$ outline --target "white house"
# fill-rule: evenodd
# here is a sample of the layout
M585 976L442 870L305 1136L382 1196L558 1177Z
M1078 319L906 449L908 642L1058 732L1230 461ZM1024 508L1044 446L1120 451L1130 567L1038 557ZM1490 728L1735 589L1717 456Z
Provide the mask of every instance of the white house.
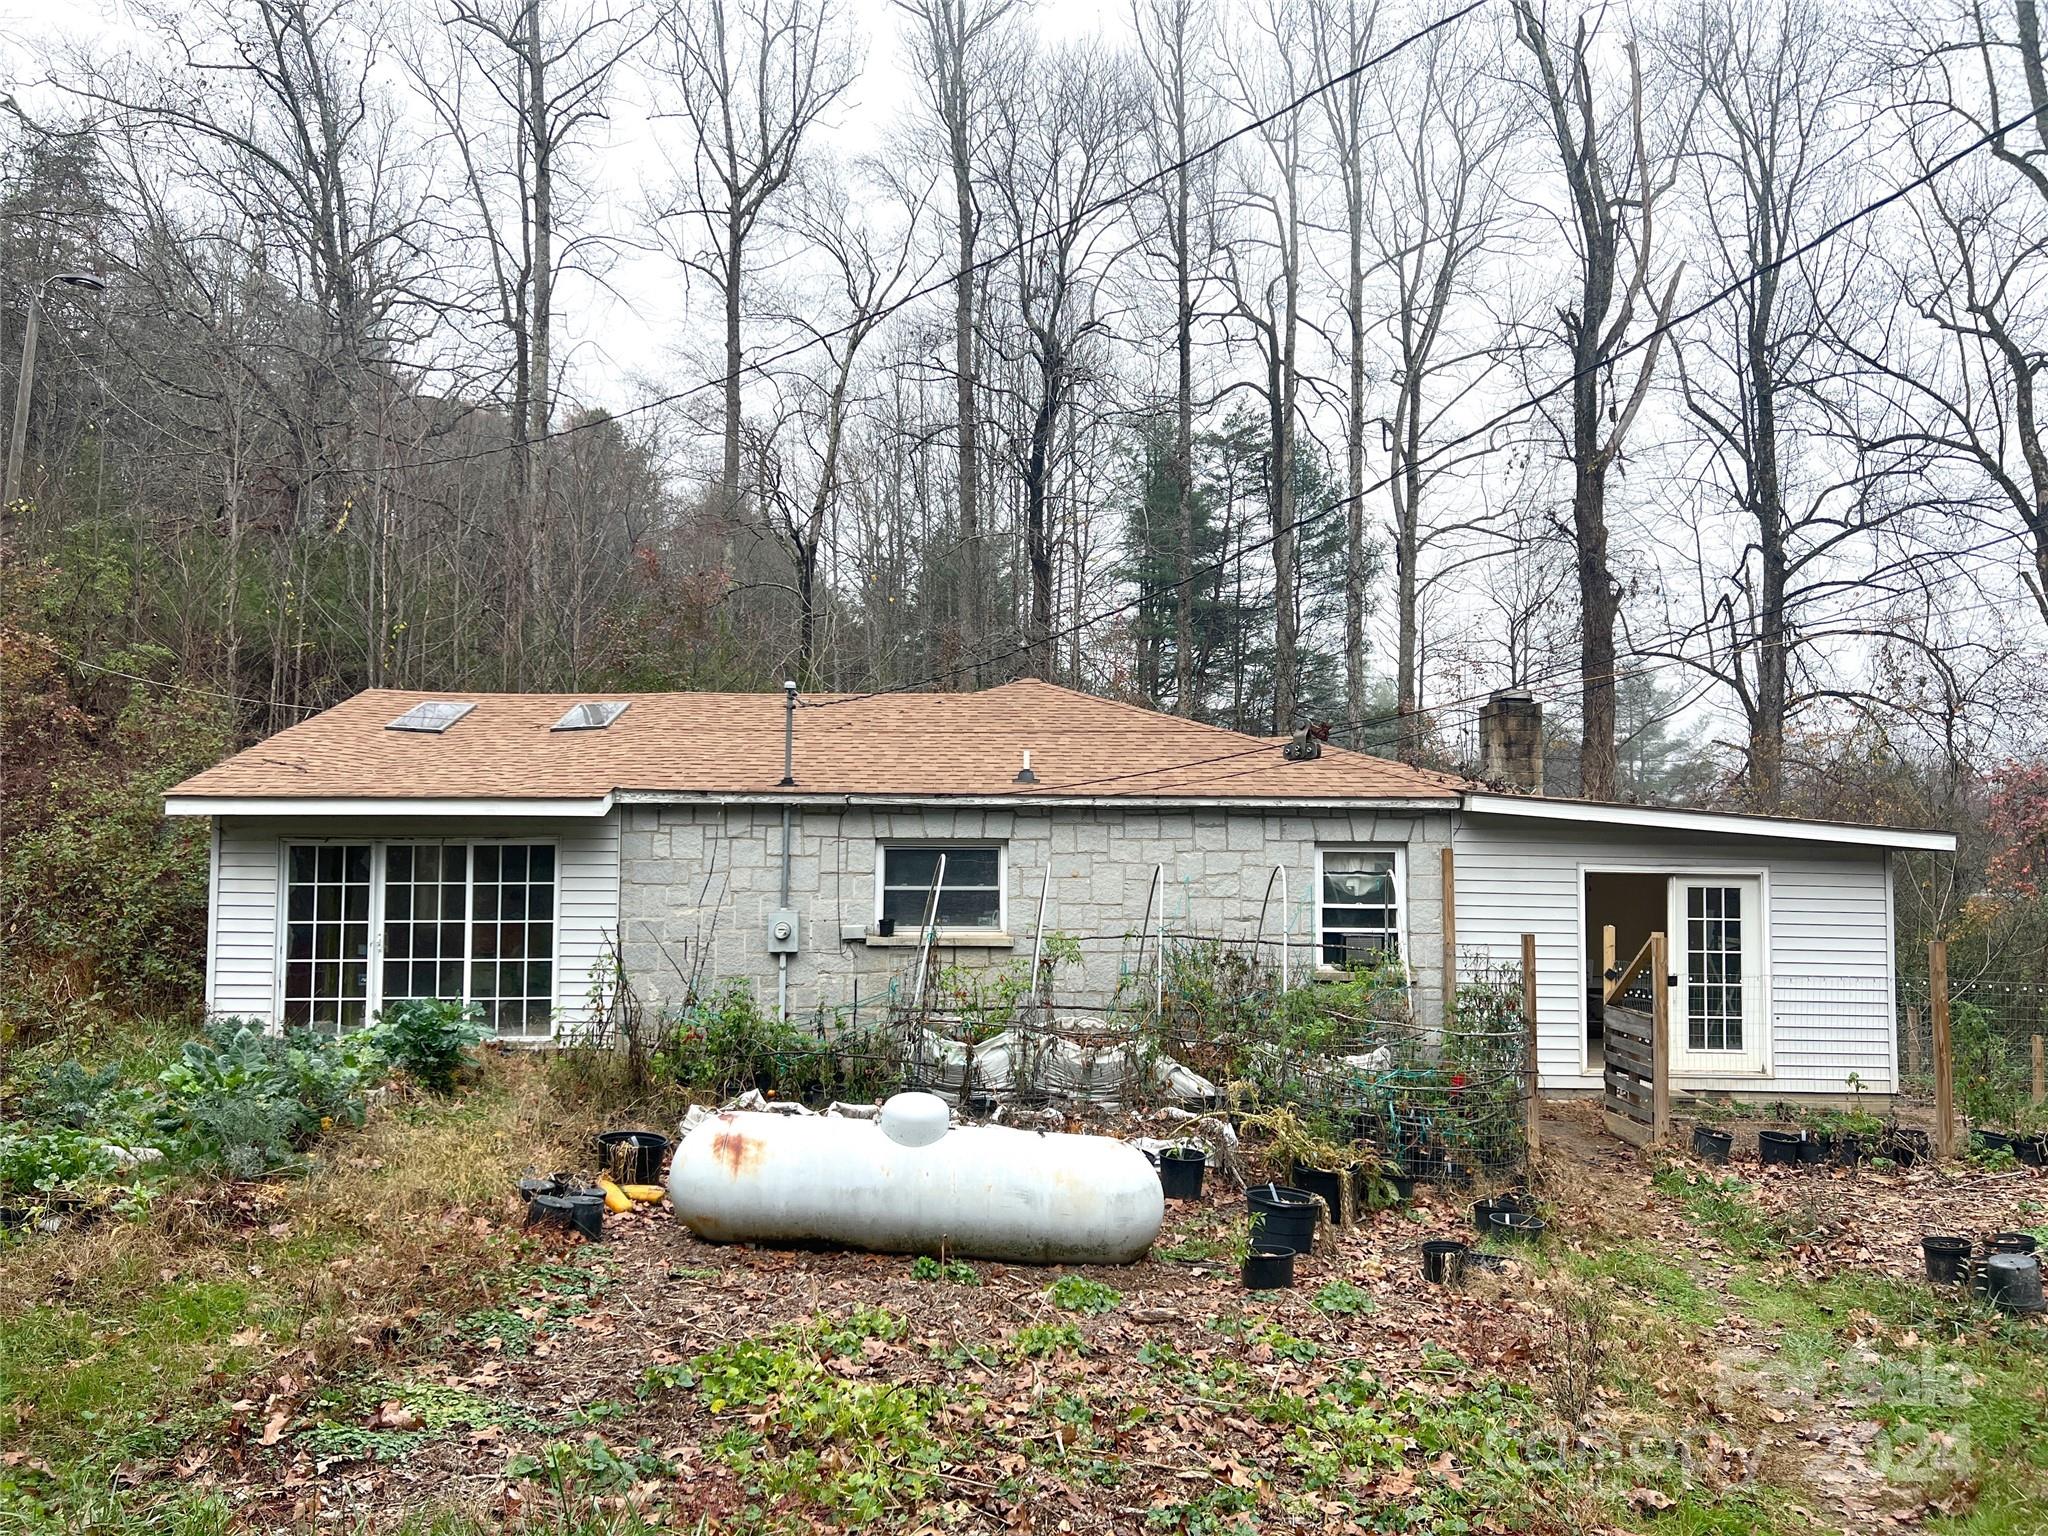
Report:
M214 1012L317 1027L354 1026L396 998L433 995L476 1002L503 1036L542 1040L582 1017L616 965L656 1004L723 977L748 977L794 1012L884 998L906 969L938 871L937 944L951 962L1027 954L1035 934L1054 929L1083 939L1080 990L1108 1000L1148 931L1260 938L1296 969L1332 967L1368 947L1400 952L1424 1018L1440 1011L1446 967L1519 959L1522 934L1536 936L1541 1083L1553 1092L1601 1086L1600 938L1609 924L1625 957L1655 928L1671 934L1673 1084L1781 1096L1891 1090L1896 1082L1891 853L1953 848L1949 834L1510 794L1332 747L1298 761L1286 746L1027 680L969 694L603 696L363 693L176 786L166 810L214 821L206 1001ZM1490 741L1511 773L1516 746L1533 743L1528 703L1507 697L1490 715Z

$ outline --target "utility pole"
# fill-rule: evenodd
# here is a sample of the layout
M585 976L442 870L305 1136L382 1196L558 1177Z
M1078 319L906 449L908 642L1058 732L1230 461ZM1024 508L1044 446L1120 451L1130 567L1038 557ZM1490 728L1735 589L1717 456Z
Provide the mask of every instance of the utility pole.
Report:
M0 483L0 510L10 507L21 494L21 478L43 299L51 283L60 283L94 292L103 291L107 284L91 273L67 272L52 275L30 292L25 324L22 362L17 382L5 480Z

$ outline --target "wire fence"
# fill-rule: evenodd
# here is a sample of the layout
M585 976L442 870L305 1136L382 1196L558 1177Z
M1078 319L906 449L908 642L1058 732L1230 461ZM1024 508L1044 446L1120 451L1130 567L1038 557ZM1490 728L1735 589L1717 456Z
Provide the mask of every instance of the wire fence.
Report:
M1952 978L1949 987L1950 1051L1958 1107L1972 1124L2009 1123L2024 1106L2042 1103L2044 1041L2048 1043L2048 983L1963 978ZM1901 1077L1909 1090L1932 1090L1935 1074L1935 1023L1928 978L1914 977L1900 980L1896 1001L1896 1023Z
M1050 967L1034 978L1026 967L943 970L895 994L893 1011L906 1082L978 1107L1069 1102L1228 1111L1254 1118L1281 1110L1322 1146L1361 1149L1384 1169L1407 1177L1451 1177L1516 1168L1524 1161L1529 1061L1519 965L1474 968L1440 1023L1419 1020L1406 967L1390 953L1374 953L1339 976L1310 985L1284 984L1270 945L1186 934L1168 939L1108 997L1061 994Z

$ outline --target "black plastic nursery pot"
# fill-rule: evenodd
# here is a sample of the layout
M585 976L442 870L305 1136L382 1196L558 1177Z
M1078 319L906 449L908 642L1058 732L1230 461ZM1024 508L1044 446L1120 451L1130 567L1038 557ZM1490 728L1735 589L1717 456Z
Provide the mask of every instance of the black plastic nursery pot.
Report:
M1706 1162L1718 1165L1726 1163L1732 1150L1733 1138L1731 1133L1704 1126L1696 1126L1693 1131L1692 1142L1694 1155Z
M1475 1202L1471 1210L1473 1227L1482 1236L1492 1230L1492 1219L1497 1214L1530 1214L1533 1210L1532 1203L1527 1195L1519 1191L1508 1192Z
M2037 1239L2031 1234L2015 1232L1994 1233L1985 1244L1986 1255L2005 1254L2031 1255L2037 1252Z
M1383 1176L1394 1190L1397 1198L1402 1204L1412 1201L1417 1181L1411 1174L1383 1170Z
M1831 1135L1816 1132L1807 1134L1798 1148L1798 1161L1800 1165L1809 1167L1822 1165L1830 1159L1834 1150L1834 1139Z
M1844 1133L1833 1137L1833 1159L1839 1166L1854 1167L1866 1160L1872 1153L1872 1145L1868 1138L1860 1135Z
M1967 1237L1940 1235L1924 1236L1922 1244L1926 1276L1931 1283L1961 1283L1969 1278L1972 1244Z
M1294 1187L1321 1198L1328 1208L1332 1222L1340 1225L1344 1217L1343 1190L1353 1177L1354 1169L1334 1170L1317 1169L1297 1162L1291 1166L1291 1179Z
M1541 1217L1526 1211L1495 1210L1490 1216L1487 1231L1491 1236L1525 1242L1533 1242L1542 1238L1547 1226Z
M1427 1282L1444 1285L1454 1284L1462 1279L1469 1250L1467 1244L1454 1240L1434 1239L1423 1242L1421 1250L1423 1275Z
M602 1240L605 1209L604 1194L596 1189L569 1189L559 1193L545 1193L534 1196L529 1208L529 1224L555 1227L577 1233L589 1240Z
M2013 1137L2012 1149L2015 1156L2023 1165L2036 1168L2048 1167L2048 1136L2035 1135Z
M1158 1164L1164 1196L1173 1199L1198 1199L1201 1194L1206 1163L1206 1150L1199 1148L1166 1148L1159 1153Z
M1763 1166L1797 1166L1802 1160L1801 1153L1807 1139L1803 1132L1765 1129L1758 1132L1759 1159Z
M601 1169L620 1183L653 1184L660 1182L661 1167L669 1148L668 1138L658 1133L634 1130L619 1130L602 1133L596 1138Z
M2039 1259L2032 1254L2012 1253L1994 1253L1984 1261L1980 1273L1980 1288L1985 1299L2007 1311L2030 1314L2043 1312L2044 1300Z
M1973 1147L1983 1151L2005 1151L2010 1152L2014 1150L2014 1138L2008 1133L1980 1128L1973 1128L1971 1135Z
M1307 1253L1311 1251L1321 1203L1316 1197L1301 1189L1269 1183L1249 1189L1247 1196L1256 1244L1263 1249Z
M1242 1264L1242 1283L1247 1290L1273 1290L1293 1288L1295 1250L1254 1246Z

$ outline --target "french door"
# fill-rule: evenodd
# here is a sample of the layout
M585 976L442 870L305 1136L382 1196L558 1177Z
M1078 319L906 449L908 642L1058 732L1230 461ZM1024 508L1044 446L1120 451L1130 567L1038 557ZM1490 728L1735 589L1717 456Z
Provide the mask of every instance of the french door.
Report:
M1759 878L1674 876L1669 884L1669 951L1675 982L1670 991L1670 1060L1674 1074L1761 1073L1766 1067L1769 1004L1763 966L1765 920Z

